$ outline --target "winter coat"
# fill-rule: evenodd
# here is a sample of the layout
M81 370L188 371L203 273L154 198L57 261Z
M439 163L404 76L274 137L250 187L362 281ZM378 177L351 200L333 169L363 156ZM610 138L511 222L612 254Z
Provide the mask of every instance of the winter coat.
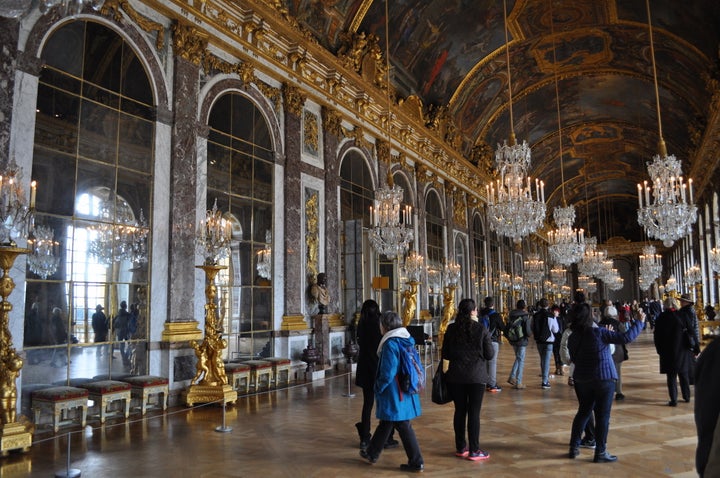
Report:
M654 342L656 350L659 356L659 363L660 373L666 374L671 373L691 373L692 351L686 348L682 335L682 326L677 312L672 310L665 310L660 314L656 320L654 331Z
M399 363L401 348L408 346L414 346L415 342L405 327L401 327L387 332L381 341L379 352L379 363L375 380L376 419L390 421L402 421L409 420L421 415L421 408L419 394L401 393L398 380Z
M492 359L496 355L488 330L477 322L471 321L469 340L462 336L463 331L456 322L449 325L443 341L442 358L449 361L449 367L445 375L447 383L478 383L485 384L489 383L489 377L487 371L487 361Z
M382 334L380 330L380 316L376 317L368 317L361 317L357 326L357 342L359 350L357 362L356 377L355 384L363 388L373 388L379 360L377 352L378 347L382 338Z

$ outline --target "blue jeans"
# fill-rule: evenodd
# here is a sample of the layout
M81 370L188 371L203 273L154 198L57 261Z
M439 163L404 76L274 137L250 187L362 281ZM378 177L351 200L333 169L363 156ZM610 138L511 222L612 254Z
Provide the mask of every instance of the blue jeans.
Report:
M515 354L515 360L512 367L510 372L509 381L514 381L519 384L522 383L525 357L527 345L512 344Z
M453 423L455 438L456 450L461 451L469 444L469 451L474 452L480 450L479 440L480 426L480 414L485 388L485 384L475 383L468 384L462 383L448 383L448 389L453 399L455 409L454 414ZM467 426L467 443L465 436Z
M550 362L552 358L553 347L553 343L538 343L537 346L540 357L542 380L543 384L549 383L549 378Z
M498 385L497 382L496 371L497 373L497 361L499 353L499 342L492 341L494 352L494 357L486 362L487 364L487 371L489 376L489 380L487 385L490 387L494 387Z
M600 454L606 451L606 447L610 416L615 388L614 380L597 380L586 382L579 382L575 380L574 388L579 402L577 412L573 420L570 444L570 448L577 448L580 443L582 433L593 412L595 417L595 437L596 443L595 454Z

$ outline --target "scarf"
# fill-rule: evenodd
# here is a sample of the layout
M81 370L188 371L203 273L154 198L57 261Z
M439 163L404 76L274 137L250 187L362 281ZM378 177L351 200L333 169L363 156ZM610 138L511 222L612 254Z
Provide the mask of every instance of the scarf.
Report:
M384 343L389 339L394 337L405 338L409 338L410 334L405 327L400 327L386 332L383 336L379 344L377 351L377 355L380 357Z

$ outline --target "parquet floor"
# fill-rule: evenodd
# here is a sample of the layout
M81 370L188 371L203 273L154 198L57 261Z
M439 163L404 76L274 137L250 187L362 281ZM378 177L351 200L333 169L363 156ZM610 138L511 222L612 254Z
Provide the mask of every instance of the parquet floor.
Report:
M172 408L166 414L149 412L144 420L133 414L130 420L108 420L104 426L92 421L82 430L75 428L71 436L70 466L81 471L83 477L264 477L366 477L399 475L399 465L406 461L402 448L387 450L373 467L359 457L357 435L354 424L358 419L362 400L360 390L354 387L356 398L342 396L347 392L347 376L341 374L324 380L239 399L237 406L227 408L225 422L233 431L219 434L214 429L222 424L222 407ZM623 365L625 401L614 403L607 450L619 456L618 463L592 464L592 450L583 450L577 460L566 459L570 425L577 403L566 376L553 378L551 390L540 389L539 358L533 345L528 349L525 373L528 389L520 391L504 387L500 394L486 394L481 415L481 446L492 455L486 462L472 462L453 457L452 404L441 406L430 403L428 390L423 397L423 415L413 422L425 460L425 477L466 477L482 474L496 478L544 476L559 477L695 477L694 460L696 441L692 403L668 407L664 375L660 375L650 331L646 331L629 348L630 360ZM14 454L0 460L0 477L49 477L67 468L67 430L57 435L37 433L30 453ZM499 361L498 378L506 379L513 359L512 348L503 344Z

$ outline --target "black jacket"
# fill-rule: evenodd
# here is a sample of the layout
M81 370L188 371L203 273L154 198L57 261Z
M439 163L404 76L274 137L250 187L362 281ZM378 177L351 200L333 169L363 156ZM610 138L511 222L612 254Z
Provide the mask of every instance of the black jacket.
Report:
M449 325L443 340L442 358L450 361L449 368L445 376L448 383L478 383L487 384L489 380L487 369L487 361L492 359L495 353L490 336L486 328L473 321L470 326L469 337L455 322Z

